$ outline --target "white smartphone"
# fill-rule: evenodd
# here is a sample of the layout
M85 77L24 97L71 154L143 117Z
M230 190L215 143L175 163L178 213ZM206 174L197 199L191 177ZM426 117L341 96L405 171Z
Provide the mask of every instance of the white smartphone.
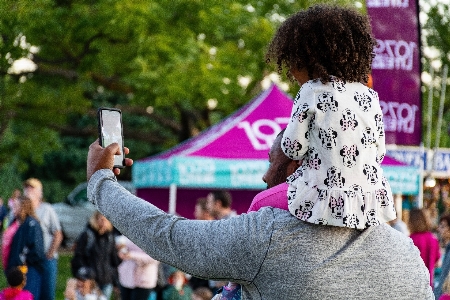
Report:
M122 114L119 109L111 108L106 108L102 107L98 109L97 117L98 116L99 142L102 147L106 147L113 143L118 143L121 149L122 155L115 155L114 163L114 167L119 168L125 168L125 159L123 137Z

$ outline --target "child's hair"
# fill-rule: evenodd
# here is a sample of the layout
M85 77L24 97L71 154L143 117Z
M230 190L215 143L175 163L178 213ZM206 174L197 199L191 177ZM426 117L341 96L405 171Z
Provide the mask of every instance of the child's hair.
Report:
M293 80L289 71L307 69L310 79L319 78L324 83L330 81L330 74L346 81L367 83L374 54L374 48L376 41L373 37L368 17L351 8L320 4L296 13L283 22L269 45L266 55L266 62L276 62L280 74L285 66L287 77Z
M24 283L25 279L25 275L22 271L20 267L13 267L9 269L8 269L6 273L6 277L8 284L12 287L18 287L22 285Z

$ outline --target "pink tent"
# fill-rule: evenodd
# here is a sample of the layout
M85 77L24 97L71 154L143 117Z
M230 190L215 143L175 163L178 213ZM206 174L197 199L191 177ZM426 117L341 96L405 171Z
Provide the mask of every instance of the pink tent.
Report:
M211 190L220 189L225 189L231 192L233 199L233 208L239 213L245 212L254 196L267 187L261 179L268 167L268 152L277 134L287 125L292 107L292 99L274 85L230 116L206 130L197 136L161 154L140 160L133 165L132 172L133 183L136 187L138 196L152 203L163 210L178 214L188 218L192 218L196 200L201 197L205 197ZM387 157L384 161L398 167L399 163Z

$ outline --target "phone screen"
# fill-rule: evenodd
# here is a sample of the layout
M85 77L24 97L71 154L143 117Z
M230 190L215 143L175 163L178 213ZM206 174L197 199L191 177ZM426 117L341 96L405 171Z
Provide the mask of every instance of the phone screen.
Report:
M124 156L123 145L123 138L121 116L121 111L116 109L99 108L99 118L100 134L101 144L104 148L113 143L118 143L121 149L122 153L121 155L115 155L114 163L115 167L123 167Z

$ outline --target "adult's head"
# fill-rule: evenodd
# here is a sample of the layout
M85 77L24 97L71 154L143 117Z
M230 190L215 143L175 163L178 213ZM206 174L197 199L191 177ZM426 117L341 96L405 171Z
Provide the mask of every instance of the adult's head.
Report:
M42 184L40 180L35 178L28 178L23 184L24 191L24 195L31 199L36 209L43 198L43 188Z
M181 290L183 286L187 284L189 282L188 281L184 272L180 270L175 268L171 268L169 272L168 283L171 285L175 286L177 289L177 290Z
M422 209L415 208L410 210L409 214L408 227L411 234L415 233L426 232L431 231L432 227L431 221L426 210Z
M195 206L194 215L195 219L200 220L213 220L214 218L210 212L209 212L207 204L207 199L205 198L198 198Z
M299 162L291 159L286 156L283 152L281 146L281 142L283 134L285 130L284 128L277 136L274 141L272 146L269 152L269 167L266 172L263 176L263 181L267 184L267 188L271 188L284 182L286 182L286 178L294 172L299 166Z
M330 74L351 82L367 82L374 54L373 50L376 42L372 34L369 18L353 9L338 6L319 4L297 13L288 18L278 29L269 46L266 55L267 62L276 62L280 74L285 67L287 77L293 78L292 72L305 70L309 78L320 78L322 82L328 82Z
M95 211L91 217L89 221L90 226L95 230L101 235L113 231L113 226L109 220L103 215L98 211Z
M19 203L18 208L16 212L16 217L21 223L29 216L33 217L33 218L37 219L37 217L35 213L35 209L33 203L30 198L29 198L25 196L21 196L19 199Z
M220 219L229 214L231 211L232 198L230 193L226 191L222 190L218 190L220 191L214 191L208 194L207 197L207 206L209 211L216 219Z
M450 243L450 214L445 214L440 217L438 226L437 231L439 235L439 237L444 246Z

